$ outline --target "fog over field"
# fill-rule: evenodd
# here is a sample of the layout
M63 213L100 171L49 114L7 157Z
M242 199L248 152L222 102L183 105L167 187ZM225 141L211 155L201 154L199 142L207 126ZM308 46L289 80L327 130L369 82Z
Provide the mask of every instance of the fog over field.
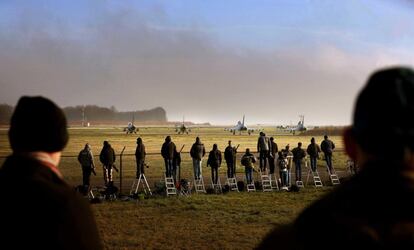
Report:
M412 6L405 1L347 1L343 3L322 1L315 3L305 1L301 3L286 1L257 3L241 1L74 1L7 1L0 2L0 102L15 105L21 95L45 95L63 106L94 104L107 107L114 106L121 111L143 110L160 106L166 109L169 120L181 120L184 115L186 120L216 124L234 124L245 114L247 124L282 124L297 123L298 115L305 114L306 124L321 125L345 125L350 123L354 98L370 73L376 68L396 64L414 65L414 29L412 21Z

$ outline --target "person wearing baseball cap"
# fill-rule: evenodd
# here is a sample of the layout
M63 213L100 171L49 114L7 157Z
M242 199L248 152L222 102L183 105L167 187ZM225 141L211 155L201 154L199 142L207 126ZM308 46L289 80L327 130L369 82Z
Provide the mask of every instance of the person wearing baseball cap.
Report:
M414 249L414 73L413 69L406 67L393 67L379 70L373 73L358 96L354 109L353 124L344 131L344 143L346 151L350 158L357 162L360 171L333 191L312 204L302 212L293 224L278 228L269 234L258 248L263 249L270 248L276 244L284 249L299 249L310 248L312 244L319 249L331 249L332 247L342 249L351 249L357 247L363 249Z
M55 103L41 96L31 97L25 96L20 98L12 116L8 134L11 148L13 152L5 161L0 171L0 195L1 199L0 212L1 227L0 232L0 242L5 246L16 249L102 249L101 242L93 215L88 203L66 183L58 167L61 157L61 152L67 144L69 138L66 118L62 110Z

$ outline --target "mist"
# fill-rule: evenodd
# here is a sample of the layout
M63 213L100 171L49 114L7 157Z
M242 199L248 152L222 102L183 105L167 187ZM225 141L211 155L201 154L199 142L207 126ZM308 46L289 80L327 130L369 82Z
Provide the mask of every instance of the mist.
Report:
M292 43L288 46L276 47L264 50L233 46L225 42L198 21L185 28L170 28L168 17L161 7L143 11L125 6L114 9L105 4L91 3L87 10L87 18L81 21L62 18L59 13L43 8L17 8L11 22L0 22L0 102L14 105L21 95L40 95L47 96L63 107L92 104L103 106L114 106L121 111L143 110L160 106L166 109L169 120L181 120L184 115L186 120L197 122L209 122L213 124L234 124L245 115L247 125L266 124L270 125L296 123L299 115L305 115L306 123L316 125L345 125L350 123L354 99L371 72L379 67L402 63L413 64L412 54L390 49L380 45L360 44L361 50L344 49L325 36L337 36L341 34L328 34L310 44ZM152 20L157 20L156 26Z

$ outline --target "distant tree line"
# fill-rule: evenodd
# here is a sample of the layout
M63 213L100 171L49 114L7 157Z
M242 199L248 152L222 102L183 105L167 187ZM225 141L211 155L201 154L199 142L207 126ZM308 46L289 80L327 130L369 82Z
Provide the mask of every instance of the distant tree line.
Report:
M69 122L75 122L82 121L84 112L86 122L87 121L97 123L95 122L107 122L132 121L133 118L135 122L155 121L153 122L167 122L166 111L161 107L157 107L153 109L140 111L122 112L118 112L114 106L109 108L105 107L101 107L94 105L89 105L85 106L65 107L63 109ZM9 124L11 116L13 111L13 107L9 105L5 104L0 104L0 124Z
M11 106L7 104L0 104L0 124L9 124L12 113L14 108Z

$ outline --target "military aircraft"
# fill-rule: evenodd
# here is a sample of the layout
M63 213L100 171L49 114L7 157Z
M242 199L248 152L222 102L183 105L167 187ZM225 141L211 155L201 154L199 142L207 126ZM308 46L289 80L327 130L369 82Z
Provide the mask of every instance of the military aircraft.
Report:
M130 134L134 133L136 134L139 130L134 124L134 116L133 114L132 122L129 122L127 126L128 127L124 127L124 132L126 132L126 134Z
M224 129L233 133L234 136L237 133L235 132L239 132L239 135L241 135L242 131L246 131L250 136L255 130L259 130L260 129L249 128L246 126L245 125L245 115L243 115L243 119L241 123L241 121L238 121L235 127L229 128Z
M295 132L302 132L307 130L308 129L304 124L304 115L299 115L300 120L299 121L297 125L293 126L279 126L278 125L277 130L282 130L290 133L295 134Z
M185 126L185 123L184 118L183 116L183 120L181 124L180 125L176 125L175 130L178 134L189 134L190 131L191 133L191 129L189 127Z

